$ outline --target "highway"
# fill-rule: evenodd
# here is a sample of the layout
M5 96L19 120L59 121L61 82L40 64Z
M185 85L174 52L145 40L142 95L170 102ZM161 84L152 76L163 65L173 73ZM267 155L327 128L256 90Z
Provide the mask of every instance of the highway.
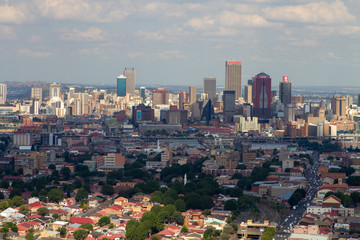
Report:
M320 178L318 174L319 160L319 156L318 152L314 152L312 156L314 163L312 167L308 169L305 173L305 177L307 178L308 182L307 196L299 202L295 209L290 209L287 215L281 221L277 228L277 233L275 239L283 240L288 239L293 229L297 224L306 210L307 206L311 205L316 193L322 184Z

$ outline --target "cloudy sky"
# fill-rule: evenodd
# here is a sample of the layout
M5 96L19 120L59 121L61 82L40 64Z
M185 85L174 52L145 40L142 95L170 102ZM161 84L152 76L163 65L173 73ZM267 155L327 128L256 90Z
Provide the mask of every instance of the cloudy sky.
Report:
M239 0L235 1L211 0L190 1L186 0L161 0L155 1L139 0L0 0L0 81L36 81L78 83L94 83L115 84L116 77L127 66L136 68L137 84L182 85L196 85L201 86L203 77L210 76L216 77L219 86L224 85L225 60L238 60L243 62L243 84L252 76L263 71L270 75L275 86L283 75L288 75L295 85L335 85L360 86L360 0Z

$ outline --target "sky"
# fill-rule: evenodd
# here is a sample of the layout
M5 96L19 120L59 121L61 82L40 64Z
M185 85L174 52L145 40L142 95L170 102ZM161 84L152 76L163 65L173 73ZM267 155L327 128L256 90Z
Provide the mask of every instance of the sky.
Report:
M242 61L242 77L243 85L253 76L261 72L269 73L275 86L286 74L295 86L360 86L360 0L239 0L235 1L211 0L192 1L188 0L61 0L0 0L0 82L9 81L36 81L89 84L115 84L117 76L122 73L125 67L134 67L136 71L136 85L189 85L202 86L202 77L216 77L218 86L224 86L226 60Z

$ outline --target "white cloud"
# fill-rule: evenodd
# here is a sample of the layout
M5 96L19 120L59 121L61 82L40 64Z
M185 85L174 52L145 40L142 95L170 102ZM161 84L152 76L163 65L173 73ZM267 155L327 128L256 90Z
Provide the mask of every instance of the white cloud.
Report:
M0 39L1 39L7 40L16 39L16 35L14 29L11 27L4 25L0 25Z
M60 36L61 39L67 41L103 41L107 39L108 39L108 33L105 31L99 28L93 27L91 27L84 31L81 31L75 28L71 30L65 29L60 30L63 32Z
M185 56L181 51L177 50L163 50L165 51L158 52L153 55L157 56L157 57L162 59L179 58L184 58Z
M120 21L129 15L129 13L122 9L127 9L120 4L116 5L114 1L74 0L35 0L37 6L39 10L41 16L52 19L61 20L77 20L89 22L115 22Z
M55 55L51 52L43 51L34 51L27 49L21 49L17 51L18 55L21 56L33 57L40 58L45 58Z
M42 40L42 36L38 35L32 35L31 37L30 35L29 42L35 43L36 42L41 42Z
M5 23L14 23L18 24L23 23L27 21L32 20L32 18L29 14L28 10L25 4L11 5L5 4L7 5L0 5L0 22Z
M140 30L138 31L137 31L135 35L146 40L164 40L165 38L165 36L159 31L153 32L149 32Z
M145 56L146 54L142 52L130 52L129 54L128 52L128 56L131 58L134 58L142 56Z
M291 41L288 43L290 46L303 47L312 47L317 45L317 42L315 40L305 39L301 39L303 40L299 40Z
M86 49L80 49L78 52L79 54L84 55L104 55L104 50L99 48L90 48Z
M215 19L209 16L205 16L203 17L197 18L193 18L189 20L188 19L187 25L195 29L205 29L209 28L213 26L215 22Z
M255 14L239 14L235 12L231 11L223 11L219 14L218 18L219 22L221 25L230 26L234 26L255 27L265 27L278 26L281 24L271 23L266 20L266 19L259 15Z
M306 23L327 24L334 24L350 22L355 20L355 17L349 12L347 8L343 2L339 0L335 0L334 2L327 2L323 1L319 2L314 2L302 5L291 5L275 7L268 7L263 10L265 17L272 20L285 21Z
M356 26L351 25L347 26L308 26L308 30L309 29L314 32L318 33L322 35L331 35L335 34L346 35L351 35L360 34L360 26Z

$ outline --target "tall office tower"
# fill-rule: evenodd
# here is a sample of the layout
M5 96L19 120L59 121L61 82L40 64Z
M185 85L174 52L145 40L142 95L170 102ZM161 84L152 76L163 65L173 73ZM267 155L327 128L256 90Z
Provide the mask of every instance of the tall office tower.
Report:
M187 103L189 103L189 99L188 94L187 92L180 92L179 95L179 106L178 106L180 110L183 110L184 109L184 105Z
M345 117L346 115L346 98L343 96L339 96L337 97L333 96L331 100L331 108L333 112L333 114L337 116L338 117Z
M360 106L360 94L358 94L358 106Z
M189 89L189 103L192 104L195 102L196 102L196 101L197 97L196 99L197 94L196 87L194 86L190 86Z
M293 82L289 81L288 76L283 76L283 81L280 81L279 84L279 96L280 100L284 105L285 106L289 104L291 104L291 87L292 83Z
M69 88L68 99L75 98L75 88L73 87L71 87Z
M152 95L152 106L155 107L156 105L160 105L163 104L168 105L169 103L169 90L164 90L166 89L158 88L160 89L153 90Z
M225 80L225 90L230 90L235 91L235 98L236 100L242 97L242 86L241 88L242 78L241 76L242 72L242 65L241 61L226 61Z
M140 95L143 100L147 99L146 98L146 88L144 87L140 87Z
M262 72L255 76L253 83L253 92L254 116L259 118L266 119L270 118L271 116L271 80L270 76Z
M49 97L50 99L57 98L61 98L61 93L60 88L61 88L60 84L52 83L54 84L50 84L49 93Z
M42 88L40 87L34 87L32 88L31 89L31 99L35 100L39 100L37 101L42 102Z
M135 93L135 79L136 81L135 71L133 67L131 68L125 68L124 73L125 78L126 76L126 93L130 93L132 95L136 94Z
M294 105L290 104L286 105L285 104L284 111L284 120L288 122L292 122L295 121L295 110Z
M7 99L7 85L3 83L0 83L0 104L5 104Z
M204 78L203 79L203 93L205 93L209 96L207 97L213 101L211 102L216 102L216 78L212 77L206 77Z
M88 93L81 93L81 100L80 98L81 104L81 115L88 115L90 113L89 108L89 97Z
M245 91L244 95L245 94L244 98L245 102L251 104L252 102L252 85L245 85Z
M125 76L123 75L119 75L117 78L117 96L123 97L126 96L127 90L127 80Z
M353 97L349 95L344 96L346 97L346 106L348 107L352 105L353 105Z
M225 90L224 92L223 90L223 113L225 122L232 122L233 117L235 114L235 100L236 92L234 91L229 91Z

